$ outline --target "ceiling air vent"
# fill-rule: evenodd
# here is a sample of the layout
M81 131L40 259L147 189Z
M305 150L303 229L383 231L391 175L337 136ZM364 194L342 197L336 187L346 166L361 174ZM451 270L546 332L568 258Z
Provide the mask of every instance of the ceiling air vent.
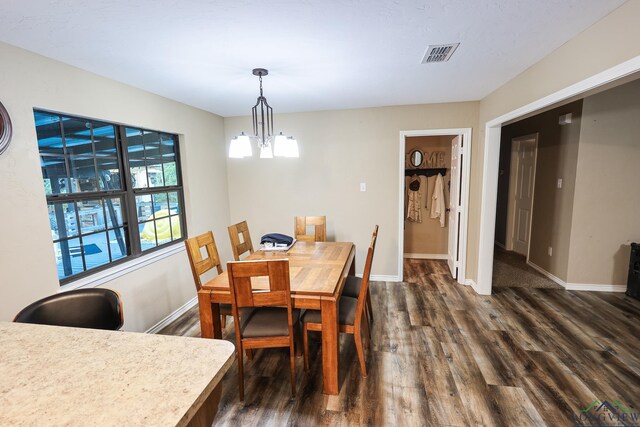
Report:
M455 44L437 45L429 45L425 54L421 62L423 64L433 63L440 62L444 62L448 61L460 43L453 43Z

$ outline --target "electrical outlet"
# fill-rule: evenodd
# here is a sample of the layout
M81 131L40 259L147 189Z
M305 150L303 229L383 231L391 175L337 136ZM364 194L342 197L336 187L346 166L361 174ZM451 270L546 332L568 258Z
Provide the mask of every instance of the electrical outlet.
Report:
M553 250L551 246L549 246L548 249L548 255L551 256L552 256L552 254Z
M365 182L361 182L360 185L360 191L362 192L366 192L367 190L367 184Z
M560 189L562 188L563 181L562 178L559 178L557 181L557 188Z

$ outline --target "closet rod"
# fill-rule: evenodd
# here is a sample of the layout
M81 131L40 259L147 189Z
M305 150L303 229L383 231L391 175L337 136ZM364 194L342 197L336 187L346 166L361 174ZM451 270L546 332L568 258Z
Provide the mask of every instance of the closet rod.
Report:
M435 176L441 174L443 177L446 176L447 168L429 168L425 169L405 169L405 176L408 177L415 175L426 176L426 177Z

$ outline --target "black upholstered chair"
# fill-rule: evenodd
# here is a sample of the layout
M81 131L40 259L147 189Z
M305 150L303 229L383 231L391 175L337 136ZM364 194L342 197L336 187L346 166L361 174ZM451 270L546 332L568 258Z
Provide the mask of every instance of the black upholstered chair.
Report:
M99 288L78 289L49 296L33 303L21 310L14 318L14 322L96 329L113 330L119 330L124 322L122 304L119 294L111 289Z

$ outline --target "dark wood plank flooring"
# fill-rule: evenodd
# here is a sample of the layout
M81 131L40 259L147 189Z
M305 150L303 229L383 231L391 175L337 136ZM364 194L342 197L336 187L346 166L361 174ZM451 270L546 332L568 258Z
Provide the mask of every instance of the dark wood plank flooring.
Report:
M245 403L238 402L236 367L224 376L222 398L215 425L339 425L528 426L533 425L574 426L573 415L596 400L619 401L635 411L640 408L640 302L619 293L578 292L550 289L500 288L491 296L478 296L474 291L451 280L444 261L406 260L404 283L374 282L371 287L375 317L372 348L367 354L368 378L361 378L353 338L344 334L341 339L340 395L327 397L321 393L322 383L320 346L317 338L311 341L310 372L305 374L301 357L296 360L298 397L291 399L287 350L257 350L253 361L245 361ZM195 307L161 333L188 336L199 336L198 313ZM231 323L226 330L226 340L235 340Z

